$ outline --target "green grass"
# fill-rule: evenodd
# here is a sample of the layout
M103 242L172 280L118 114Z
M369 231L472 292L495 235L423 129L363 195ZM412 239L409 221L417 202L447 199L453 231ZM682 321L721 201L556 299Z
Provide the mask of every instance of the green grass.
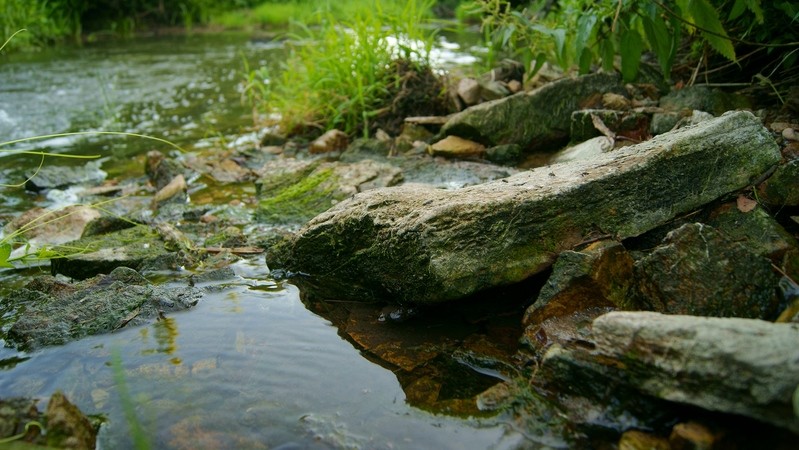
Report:
M361 132L368 134L370 122L386 104L394 85L400 82L394 61L401 59L413 61L421 66L427 66L434 35L423 26L430 17L432 2L411 0L400 4L392 1L364 0L341 5L332 2L326 4L327 9L317 13L318 26L296 25L297 31L289 36L289 54L281 72L271 77L269 85L257 99L262 110L269 112L278 112L282 118L279 125L288 134L302 134L311 130L340 129L351 134ZM392 39L398 37L400 42L392 46ZM344 20L336 17L346 11Z

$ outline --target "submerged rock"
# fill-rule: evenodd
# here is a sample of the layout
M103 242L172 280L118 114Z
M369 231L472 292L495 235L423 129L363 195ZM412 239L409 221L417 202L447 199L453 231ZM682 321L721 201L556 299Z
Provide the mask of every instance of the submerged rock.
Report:
M760 318L771 318L776 315L779 302L776 296L776 290L779 280L772 270L770 261L754 253L742 245L730 241L711 226L699 223L684 225L668 235L661 246L635 264L636 284L646 308L670 314L688 314L701 316Z
M52 249L61 256L51 258L51 268L54 274L61 274L77 279L85 279L101 273L109 273L117 267L129 267L139 271L154 270L178 270L181 266L190 265L196 257L188 247L185 237L176 236L177 230L164 224L157 229L142 225L137 226L101 235L88 236Z
M623 87L617 75L603 74L594 74L572 79L565 79L550 83L530 92L524 92L474 106L452 116L441 130L446 135L455 135L482 143L488 146L494 146L504 144L517 144L527 152L550 149L568 141L571 112L600 104L602 94L609 92L624 93Z
M37 400L21 398L0 400L0 442L12 448L66 448L77 450L87 450L96 448L97 427L74 405L60 391L56 391L50 398L46 412L42 415L35 406ZM11 438L15 436L20 438Z
M584 161L555 165L513 175L505 179L451 191L408 185L361 193L311 220L290 240L272 248L267 260L270 267L309 274L303 286L326 297L361 301L379 299L401 303L434 303L461 298L486 288L519 282L551 265L556 255L600 233L612 235L619 239L636 236L723 195L746 186L777 161L780 153L768 132L751 113L738 112Z
M555 386L601 386L605 389L582 389L585 395L601 395L607 389L629 388L659 399L692 405L708 410L741 415L799 433L799 419L794 415L791 400L799 381L799 324L776 324L758 320L734 318L706 318L643 312L611 312L596 319L593 324L591 345L553 346L546 353L539 374ZM621 403L634 400L621 398Z
M109 275L102 275L74 284L65 283L50 276L43 276L35 279L23 288L13 292L1 300L4 306L10 308L22 308L19 318L8 331L7 341L23 349L35 349L43 346L58 345L87 336L110 332L128 325L137 325L146 323L168 312L184 310L193 307L202 296L202 290L193 287L179 288L164 288L151 284L135 270L125 267L115 268Z

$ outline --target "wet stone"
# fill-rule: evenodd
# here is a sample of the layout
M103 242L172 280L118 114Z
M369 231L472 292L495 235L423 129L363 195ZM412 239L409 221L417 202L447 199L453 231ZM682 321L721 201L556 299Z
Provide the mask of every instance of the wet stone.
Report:
M633 260L622 245L614 241L598 241L579 251L568 250L561 253L554 265L552 274L542 288L536 301L528 310L524 320L524 324L539 323L551 317L568 315L581 310L592 308L604 308L635 309L636 306L628 294L632 278Z
M740 415L799 434L799 423L794 415L791 398L799 382L799 349L796 345L799 333L797 324L777 324L755 319L727 318L710 318L642 312L611 312L593 320L591 345L554 345L547 350L540 373L557 388L578 389L585 395L600 396L609 390L614 392L612 402L625 405L637 401L654 404L655 398L672 402L691 405L711 411Z
M49 276L38 277L25 287L11 293L2 300L3 307L24 308L17 321L8 332L7 341L23 349L33 349L44 346L57 345L86 336L110 332L126 326L147 323L164 314L193 307L203 295L203 291L194 287L168 288L152 285L135 270L120 266L108 275L102 275L74 284L65 283Z
M31 178L25 182L25 189L37 192L49 189L61 189L75 185L98 185L106 178L107 173L100 168L104 160L99 159L91 161L80 166L66 166L46 165L40 168L34 173L28 173L26 176Z
M462 189L446 190L413 184L362 192L341 202L306 223L291 239L272 247L266 256L269 267L313 275L303 281L303 289L333 298L363 301L378 299L404 304L430 304L464 298L481 290L520 282L550 267L557 254L602 233L623 239L644 233L750 183L779 159L778 148L758 119L748 112L733 112L713 120L587 160L553 165L515 174L503 179Z
M178 270L181 266L190 265L194 260L194 256L185 252L186 248L176 248L170 239L149 226L137 225L137 226L102 235L91 236L72 241L61 247L54 247L53 250L65 256L51 258L51 268L53 273L66 275L75 279L85 279L101 273L109 273L117 267L128 267L139 271L156 270Z

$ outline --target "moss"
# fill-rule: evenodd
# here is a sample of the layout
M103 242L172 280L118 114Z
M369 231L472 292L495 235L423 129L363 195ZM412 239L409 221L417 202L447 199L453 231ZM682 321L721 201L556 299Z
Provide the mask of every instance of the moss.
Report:
M140 225L134 227L103 235L89 236L52 249L58 254L63 256L51 258L51 268L54 273L60 273L78 279L84 279L100 273L109 273L116 267L124 266L139 270L145 267L156 267L158 261L163 260L174 254L166 248L165 243L156 231L147 226Z
M277 190L273 196L262 199L259 204L259 209L256 213L256 220L277 223L304 222L329 208L335 199L336 183L333 179L333 168L323 168L314 170L308 176Z

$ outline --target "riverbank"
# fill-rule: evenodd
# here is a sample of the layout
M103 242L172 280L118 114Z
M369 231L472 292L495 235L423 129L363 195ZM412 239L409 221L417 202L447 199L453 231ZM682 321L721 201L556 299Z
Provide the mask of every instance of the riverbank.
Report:
M302 292L304 315L334 323L323 335L337 334L396 378L406 404L437 414L480 417L483 424L508 424L509 439L489 438L508 445L597 445L643 439L667 446L708 436L720 445L730 438L750 446L790 444L795 430L791 414L796 372L790 345L764 360L762 351L795 341L796 225L791 217L796 207L794 109L760 112L767 123L747 111L724 114L729 94L697 87L664 95L620 83L615 76L595 75L545 84L542 88L479 104L447 119L410 118L400 134L371 139L290 140L264 129L256 142L170 155L155 151L137 160L139 177L120 174L110 183L88 185L87 195L122 195L113 220L72 222L81 240L68 245L82 250L51 264L57 272L89 281L56 290L39 280L25 289L40 300L25 309L10 309L7 342L30 350L86 335L84 328L57 325L46 304L81 306L67 316L84 318L101 287L125 291L125 304L110 319L90 320L131 337L138 331L154 352L137 349L124 355L135 362L155 356L156 364L135 365L125 373L134 380L170 380L170 387L213 373L216 381L255 355L286 347L298 350L310 344L293 323L265 341L263 323L241 332L234 323L264 304L260 293ZM215 321L221 306L233 321L213 325L233 351L210 359L180 350L201 333L192 320L205 305L206 320ZM375 437L362 441L332 420L311 414L301 418L303 433L320 432L333 447L357 443L373 447ZM212 425L213 413L195 419L175 418L162 441L178 447L181 429L200 429L219 439L234 439ZM113 383L75 387L90 408L100 408ZM133 267L153 280L120 285L116 266ZM134 300L138 290L153 299L153 281L169 289L155 306ZM305 366L301 372L312 381L342 362L325 356L325 368ZM205 296L181 314L172 310L187 291L198 292ZM564 142L589 138L599 145L551 153ZM733 377L742 387L729 383L724 371L731 363L753 377ZM51 341L36 317L44 318L53 330L76 330ZM753 344L714 351L711 342L737 342L739 338ZM556 100L564 107L539 119L537 103L553 106ZM106 342L99 336L79 339L73 347ZM25 303L16 293L5 296L4 305ZM660 136L636 145L623 145L651 133ZM343 378L338 381L357 391L362 383ZM427 418L461 430L453 419ZM607 395L594 378L616 387ZM634 327L641 340L623 342ZM527 171L544 160L561 162ZM155 253L145 257L131 250L145 248ZM767 392L755 392L761 384L775 387ZM21 371L34 365L14 360ZM240 374L264 382L254 371ZM529 121L540 126L507 127ZM109 356L99 349L96 360Z

